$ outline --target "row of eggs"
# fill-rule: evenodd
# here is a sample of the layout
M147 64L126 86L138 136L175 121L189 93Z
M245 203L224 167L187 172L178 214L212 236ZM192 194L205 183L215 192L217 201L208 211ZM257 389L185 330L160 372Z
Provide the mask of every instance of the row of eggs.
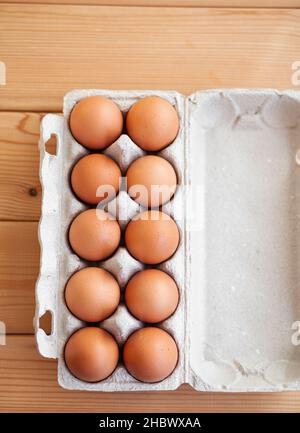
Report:
M125 178L127 191L131 198L145 208L152 208L161 206L171 199L175 192L177 184L177 178L176 173L172 165L165 159L156 155L148 155L137 159L129 166ZM71 185L74 193L80 200L90 205L104 204L110 201L118 194L122 179L121 170L115 161L111 158L103 154L92 153L80 159L73 168L71 175Z
M156 327L148 326L133 333L123 345L123 362L129 373L138 380L146 382L155 382L165 379L174 369L178 361L178 350L174 339L165 331ZM70 311L81 320L92 323L100 322L114 313L120 301L120 288L114 276L105 270L97 267L87 267L73 274L65 287L65 301ZM79 379L90 382L97 382L109 376L117 366L119 358L119 347L112 335L97 326L89 326L76 331L65 344L65 362L72 374ZM138 214L130 221L125 230L125 244L132 256L145 264L154 265L168 260L175 252L179 243L179 230L174 220L168 215L158 210L147 210ZM143 322L153 324L164 320L174 313L179 301L178 287L173 279L166 273L158 269L147 269L134 275L125 287L125 303L131 314ZM121 109L112 101L102 96L92 96L79 101L72 110L69 121L71 133L78 142L90 150L103 150L119 138L124 128L124 121ZM179 127L178 113L169 102L159 97L153 96L142 99L131 107L126 117L126 132L136 144L146 151L158 151L169 145L176 137ZM121 238L121 229L116 219L103 209L93 208L80 213L71 223L68 235L71 248L81 258L92 262L104 260L113 254L119 246ZM174 195L177 184L176 172L168 161L158 155L147 155L134 161L126 172L127 191L135 201L146 208L159 207ZM96 205L106 203L116 196L119 190L121 175L120 169L114 160L100 153L94 153L83 157L73 167L70 179L72 189L77 198L90 205ZM153 195L152 190L153 185L166 188ZM111 187L99 194L99 184Z
M103 96L91 96L80 101L76 104L71 113L69 121L70 130L75 139L82 145L91 150L102 150L106 148L119 138L124 129L124 122L123 115L119 107L111 100ZM140 100L131 107L126 116L126 131L130 138L143 150L152 152L159 151L166 147L174 141L179 131L179 120L178 115L175 109L169 102L162 98L157 96L150 96Z

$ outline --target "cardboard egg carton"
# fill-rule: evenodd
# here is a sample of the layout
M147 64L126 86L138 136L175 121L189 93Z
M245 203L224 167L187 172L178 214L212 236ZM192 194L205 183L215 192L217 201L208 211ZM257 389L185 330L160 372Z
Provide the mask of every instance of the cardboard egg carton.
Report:
M300 159L297 153L300 143L300 96L298 92L267 90L217 90L198 92L188 97L175 92L161 91L124 91L76 90L65 95L63 116L49 114L42 120L40 146L40 174L43 191L42 214L39 227L41 251L40 274L36 288L36 337L39 350L43 356L58 359L58 380L63 388L100 391L168 390L177 388L181 383L190 383L195 389L203 391L271 391L300 389L300 340L297 333L300 328L300 302L299 271ZM91 95L104 95L115 101L124 113L138 100L149 95L161 96L174 104L180 119L180 130L174 142L158 154L169 160L177 172L179 185L174 198L162 208L175 219L180 231L180 244L174 256L158 267L172 275L180 289L180 301L176 313L159 325L173 336L179 348L179 362L173 373L161 382L153 384L142 383L130 376L121 363L109 378L97 383L86 383L75 378L66 367L63 355L64 346L69 336L85 324L71 314L64 303L64 291L67 280L76 271L89 264L71 252L67 237L68 227L75 216L88 207L76 199L70 188L69 175L73 164L89 151L75 141L68 128L69 115L76 101ZM99 265L113 274L123 289L130 277L145 266L130 255L121 245L113 256ZM120 304L116 312L98 325L111 332L121 346L132 332L144 325L129 314L124 304ZM145 154L127 135L123 135L103 152L118 163L124 175L131 162ZM122 230L139 209L138 205L123 191L114 199ZM39 326L39 319L48 309L52 315L52 333L48 336ZM54 132L58 138L57 155L49 155L45 150L45 143Z

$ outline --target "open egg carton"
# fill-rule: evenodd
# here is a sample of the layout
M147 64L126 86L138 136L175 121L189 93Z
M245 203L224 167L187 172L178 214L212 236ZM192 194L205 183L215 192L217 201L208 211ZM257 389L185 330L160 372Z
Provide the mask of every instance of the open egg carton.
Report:
M40 173L43 190L42 215L39 228L41 251L40 274L36 289L37 308L35 321L38 349L43 356L58 359L58 377L60 385L69 389L104 391L165 390L174 389L183 383L190 383L195 389L205 391L272 391L300 389L300 268L299 264L300 244L300 166L300 96L298 92L267 90L217 90L198 92L188 97L175 92L78 90L65 95L64 116L48 115L42 120L40 145L41 157ZM179 185L173 199L162 208L174 218L180 230L180 244L174 256L158 267L173 275L180 292L179 306L171 317L159 325L173 336L179 348L179 362L172 374L160 383L142 383L130 376L121 363L109 378L97 383L86 383L75 378L66 367L63 355L64 346L71 333L86 325L71 315L65 304L64 291L67 280L76 271L88 265L71 251L67 237L69 225L75 216L88 207L76 199L70 188L69 177L71 166L88 151L73 139L68 127L68 118L75 103L91 94L109 96L125 114L134 102L148 95L159 95L175 105L180 121L180 130L174 142L159 154L169 160L177 172ZM121 245L112 258L97 264L113 273L123 289L131 276L144 267ZM133 331L143 326L121 303L116 312L98 325L109 331L121 346ZM145 153L127 135L123 135L103 152L118 163L124 175L130 163ZM116 198L122 229L138 211L138 205L122 190ZM52 334L47 336L39 326L39 319L48 309L52 314ZM58 140L57 156L49 155L45 150L45 143L55 133Z

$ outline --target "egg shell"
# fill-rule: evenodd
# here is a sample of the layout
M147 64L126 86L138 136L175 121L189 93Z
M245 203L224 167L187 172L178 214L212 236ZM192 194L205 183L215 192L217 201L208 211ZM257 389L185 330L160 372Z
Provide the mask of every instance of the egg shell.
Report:
M156 327L146 327L136 331L129 337L124 346L123 351L123 361L128 372L135 378L143 382L155 383L163 380L171 374L177 365L178 359L178 348L173 338L165 331Z
M154 208L152 207L157 207L169 201L175 193L177 182L177 178L176 173L172 165L165 159L159 156L153 155L147 155L137 159L130 165L126 175L127 183L127 189L131 197L138 203L145 207Z
M166 273L158 269L146 269L134 275L127 284L125 292L125 301L128 309L136 318L144 322L151 323L156 323L165 320L174 313L177 307L179 299L179 293L178 288L173 278Z
M79 257L91 261L100 261L109 257L117 248L120 242L121 231L118 222L106 211L99 209L88 209L77 216L72 222L69 231L69 241L72 248Z
M65 346L64 356L66 364L71 373L78 379L88 382L98 382L110 376L117 366L119 357L119 348L114 338L106 331L100 328L94 327L85 327L72 334Z
M126 124L127 132L131 139L139 146L146 151L157 151L161 150L172 143L175 139L179 130L179 120L178 115L174 107L166 100L158 96L148 96L135 103L130 109L126 118Z
M107 147L119 138L122 132L123 126L123 116L121 111L115 102L103 96L97 95L88 97L81 100L75 105L70 115L69 122L71 133L78 142L89 149L96 149L100 150Z
M80 270L71 276L67 283L65 291L65 297L66 303L70 311L79 319L88 322L99 322L111 316L118 306L120 299L120 288L115 278L106 270L96 267L88 267Z
M128 251L138 260L146 264L159 264L170 258L175 252L179 243L179 230L174 220L168 215L162 212L155 210L151 210L149 211L141 212L132 219L126 227L125 236L125 241Z
M118 194L121 177L121 173L120 169L114 160L107 156L102 154L89 154L80 159L75 165L72 170L71 177L71 183L73 191L79 199L89 204L106 203L114 198Z

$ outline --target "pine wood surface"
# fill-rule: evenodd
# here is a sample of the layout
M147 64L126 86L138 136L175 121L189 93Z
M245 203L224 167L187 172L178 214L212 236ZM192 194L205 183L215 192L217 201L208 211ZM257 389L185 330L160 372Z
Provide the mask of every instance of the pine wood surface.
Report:
M269 412L300 412L300 393L248 394L199 393L184 385L177 391L157 393L90 393L64 391L57 385L56 362L40 357L35 347L32 322L35 308L34 287L39 265L39 249L37 237L37 222L40 214L41 192L38 173L39 157L37 145L42 112L61 111L63 93L74 88L92 87L121 89L144 88L175 89L187 94L200 89L223 87L276 87L282 89L291 87L292 62L299 60L300 44L300 13L298 0L186 0L88 0L33 0L0 2L0 60L7 64L7 85L0 88L0 321L5 322L7 330L7 345L0 347L0 411L82 411L109 412L114 411L169 412L223 412L246 411Z

